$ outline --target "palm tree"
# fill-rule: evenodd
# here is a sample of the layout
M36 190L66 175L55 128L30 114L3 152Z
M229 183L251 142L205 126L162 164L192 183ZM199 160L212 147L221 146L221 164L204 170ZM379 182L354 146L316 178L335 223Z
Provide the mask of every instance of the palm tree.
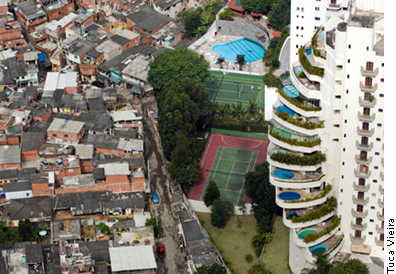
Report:
M330 263L329 259L328 258L329 254L319 254L321 255L317 255L315 263L316 268L310 268L312 269L306 268L302 269L302 274L326 274L330 272L330 270L334 268L337 264L336 262Z
M247 115L247 116L249 119L256 118L258 113L258 109L256 101L253 99L248 99L248 105L244 110Z
M227 116L229 113L230 106L228 104L222 105L221 105L216 102L213 106L212 108L213 112L213 115L220 117L218 118L223 118Z
M232 116L238 120L239 122L240 120L243 115L243 111L244 113L241 101L240 103L236 104L238 105L232 104Z

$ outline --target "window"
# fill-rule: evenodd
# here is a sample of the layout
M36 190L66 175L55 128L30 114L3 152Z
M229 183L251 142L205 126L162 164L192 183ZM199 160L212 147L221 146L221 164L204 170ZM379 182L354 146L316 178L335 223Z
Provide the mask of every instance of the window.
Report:
M341 99L341 95L336 95L335 98L337 99Z
M348 105L345 105L345 108L348 109Z
M57 137L57 134L52 134L53 137Z
M52 188L53 186L52 182L51 184L50 182L48 185L49 188Z
M88 68L86 68L82 69L86 72L88 71Z
M374 178L373 183L377 183L377 179L376 181Z
M369 51L369 47L366 47L366 50Z
M358 185L361 186L365 186L365 179L363 178L359 178Z
M316 21L320 21L320 17L315 17L315 19Z
M373 62L366 62L366 70L369 71L373 71Z
M127 44L126 47L127 49L129 46L129 44Z
M383 124L379 123L378 122L377 127L382 127L382 125Z
M343 193L343 189L341 189L340 192Z
M73 169L68 169L68 172L71 173L73 172Z
M384 78L381 78L380 81L383 82L384 82Z
M382 140L379 138L375 138L377 139L375 140L380 142Z
M370 87L372 86L372 78L370 77L365 77L365 86Z
M350 63L350 59L349 58L347 62Z
M367 234L372 235L373 235L373 232L370 232Z
M363 205L357 205L357 207L356 211L360 213L364 212L363 211Z
M299 15L295 16L298 18L299 18Z
M319 7L315 7L315 11L319 11L321 9Z
M339 139L333 139L334 142L339 142Z
M304 19L304 16L302 16L302 19Z
M362 128L364 131L368 131L369 129L369 123L365 122L362 123Z
M384 94L378 94L380 95L378 96L383 98L384 96Z
M68 138L68 135L64 135L65 138Z
M303 8L302 6L301 11L304 12L304 7Z
M349 77L349 73L347 76L347 79L349 79L350 75Z
M135 39L134 42L137 43L137 39Z
M304 27L302 25L301 30L304 30Z
M344 120L345 125L347 122L347 120Z
M344 175L343 176L342 174L341 179L344 179Z
M376 154L377 156L381 154L379 152L375 152L375 156Z
M371 219L368 221L373 222L374 222L374 219Z
M348 135L344 134L344 138L348 137L346 136Z
M376 193L372 193L371 195L372 197L376 197Z
M55 174L58 175L59 175L59 171L56 171Z
M29 196L29 193L26 193L26 196Z
M364 136L362 137L361 138L361 144L364 145L368 145L368 137Z
M340 110L334 110L334 114L340 114Z
M346 90L346 94L349 94L349 90Z
M362 223L362 218L356 218L355 222L356 224L357 225L361 225Z
M343 152L347 151L345 150L347 149L343 148Z
M364 95L364 101L370 101L371 94L367 92L365 92Z
M296 48L298 48L298 45L296 45Z
M360 200L364 200L364 192L358 192L357 198Z
M297 35L296 33L296 37L299 37L298 33Z
M339 128L341 126L338 124L334 124L334 127Z
M299 9L301 8L297 7L297 11L301 10Z
M342 165L345 165L345 162L342 162Z
M364 108L363 111L363 115L366 116L370 116L370 108Z
M380 234L380 241L384 241L384 234Z
M384 63L382 63L381 66L384 67Z
M349 43L348 48L351 49L351 45Z
M355 230L355 238L361 238L361 231L357 230Z

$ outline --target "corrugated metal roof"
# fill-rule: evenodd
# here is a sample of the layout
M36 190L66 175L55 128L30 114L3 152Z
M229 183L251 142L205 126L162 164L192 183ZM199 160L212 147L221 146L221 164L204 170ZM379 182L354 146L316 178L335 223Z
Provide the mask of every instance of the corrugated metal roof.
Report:
M157 268L152 245L146 246L135 246L117 247L109 248L112 271L114 272L121 271L136 270L155 269Z
M142 117L137 115L139 111L135 110L127 110L125 111L117 111L113 113L112 114L114 122L121 121L127 121L131 120L133 121L142 119Z
M141 139L129 139L125 140L124 138L120 138L117 148L121 150L128 151L143 151L143 140Z
M99 165L99 168L104 168L106 177L107 176L110 175L129 175L130 173L129 167L128 163L122 163L116 164L110 163L108 164L103 164Z
M46 78L44 89L44 93L47 92L55 91L57 87L58 83L59 73L57 72L48 72ZM50 97L49 95L48 97ZM44 94L43 95L44 97Z
M21 151L19 147L19 145L2 145L4 146L0 146L0 164L20 163L21 163Z
M65 133L79 133L83 127L84 125L84 123L82 122L66 120L57 118L54 118L53 122L51 124L47 130L48 131L53 131Z

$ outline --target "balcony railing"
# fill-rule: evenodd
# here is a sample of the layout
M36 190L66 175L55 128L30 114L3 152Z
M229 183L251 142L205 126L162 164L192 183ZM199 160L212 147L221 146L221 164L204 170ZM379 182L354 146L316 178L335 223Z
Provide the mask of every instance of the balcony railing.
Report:
M361 244L365 242L366 236L360 237L355 237L351 234L350 233L350 238L351 242L355 243L359 243Z
M365 159L360 158L358 155L355 155L355 159L358 164L369 165L372 161L372 156L369 157Z
M384 166L384 156L383 158L382 156L381 161L382 166Z
M379 213L381 212L377 212L377 217L380 221L384 221L384 216Z
M384 176L383 172L380 172L380 177L383 182L384 180Z
M377 68L374 70L365 70L363 66L361 66L361 75L365 77L376 77L378 75L379 71L379 69Z
M380 198L378 198L378 204L380 208L383 208L384 207L384 203L382 199Z
M374 134L374 128L373 128L370 130L364 130L359 128L359 126L357 126L357 132L359 136L363 136L370 137Z
M366 122L373 122L376 116L376 114L374 113L370 115L365 115L360 113L362 112L358 112L358 117L359 121Z
M360 144L358 140L356 140L356 145L357 149L364 151L370 151L373 147L373 142L372 142L368 145L364 144Z
M376 83L370 87L368 86L363 85L363 84L360 80L360 84L359 85L362 92L368 92L373 93L377 90L378 86L378 84Z
M371 176L371 171L366 172L368 173L364 173L358 172L355 168L354 172L355 176L359 178L363 178L367 179L368 178Z
M380 227L377 223L376 228L377 233L382 234L384 233L384 228Z
M358 218L365 218L368 214L368 210L366 210L363 212L359 212L353 209L351 211L353 217Z
M365 107L373 107L376 105L376 101L375 97L372 101L364 100L363 101L362 97L359 97L359 102L360 106Z
M384 241L379 240L376 236L375 239L375 241L376 245L381 246L383 247L384 245Z
M356 195L352 195L352 200L354 204L361 205L367 205L367 204L369 201L369 197L367 197L364 199L359 199L354 196Z
M379 185L379 190L380 194L382 194L383 196L384 192L384 187L381 185Z
M351 221L351 227L353 230L357 230L364 231L367 227L367 223L363 224L356 224L352 222L354 221Z
M370 188L370 184L364 185L366 186L361 186L357 184L355 183L357 182L353 182L353 186L355 191L367 192Z

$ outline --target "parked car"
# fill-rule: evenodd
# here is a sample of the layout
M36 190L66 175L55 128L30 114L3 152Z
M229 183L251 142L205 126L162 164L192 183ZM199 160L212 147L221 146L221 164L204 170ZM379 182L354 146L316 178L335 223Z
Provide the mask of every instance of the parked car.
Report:
M159 204L159 195L155 193L152 194L152 199L153 203L157 204L158 202Z
M157 253L158 257L162 259L166 257L166 253L164 244L163 243L159 243L158 245L157 243Z
M94 86L102 88L105 86L104 83L103 83L99 81L93 81L92 84Z

